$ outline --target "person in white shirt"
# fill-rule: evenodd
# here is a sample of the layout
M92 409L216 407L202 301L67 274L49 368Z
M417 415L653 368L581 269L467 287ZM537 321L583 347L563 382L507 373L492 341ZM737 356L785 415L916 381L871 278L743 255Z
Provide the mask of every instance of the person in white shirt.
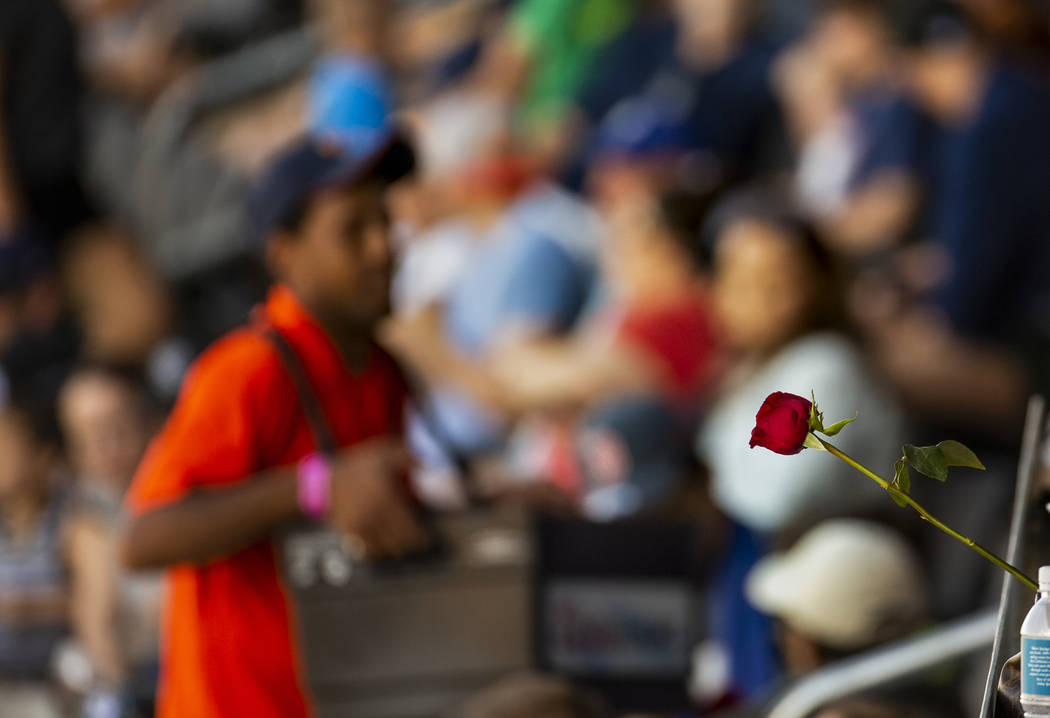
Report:
M891 397L868 371L863 356L841 325L833 263L809 226L789 210L778 207L774 197L751 195L734 197L713 216L709 228L714 244L714 299L724 341L731 354L732 367L703 424L697 443L698 454L711 470L713 500L732 518L752 530L771 534L817 515L860 509L881 498L878 486L820 452L807 452L789 459L770 452L749 450L748 441L758 407L770 392L783 391L809 397L811 390L831 422L859 413L859 419L835 440L844 450L872 467L890 467L898 456L901 416Z

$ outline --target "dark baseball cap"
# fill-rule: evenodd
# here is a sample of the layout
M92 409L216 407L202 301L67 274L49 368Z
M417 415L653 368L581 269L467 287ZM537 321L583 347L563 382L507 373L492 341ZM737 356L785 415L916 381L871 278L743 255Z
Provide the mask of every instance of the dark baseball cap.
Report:
M689 435L685 428L685 421L661 398L640 396L619 398L595 408L585 417L582 428L576 439L577 451L585 483L583 502L585 514L593 519L606 520L621 518L652 508L670 496L685 475L689 448Z
M392 127L379 135L371 145L355 155L351 153L347 144L316 136L303 137L278 154L264 170L250 195L248 211L257 239L261 244L274 230L288 225L301 212L310 198L320 191L335 187L348 187L369 181L391 183L412 173L416 165L415 151L407 136L400 128Z

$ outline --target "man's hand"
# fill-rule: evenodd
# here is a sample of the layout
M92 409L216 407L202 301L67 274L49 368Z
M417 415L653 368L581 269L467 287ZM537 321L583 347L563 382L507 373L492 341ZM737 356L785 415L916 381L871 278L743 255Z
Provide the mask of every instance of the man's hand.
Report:
M364 552L369 559L398 557L425 549L428 542L427 536L413 514L400 482L400 477L410 468L411 460L401 443L378 439L338 454L333 464L329 522L334 528L363 543Z
M1025 400L1032 389L1027 369L1020 357L1005 347L979 343L954 333L943 318L929 311L911 310L880 323L879 328L869 335L875 365L912 409L927 413L943 421L957 423L1008 439L1016 436L1024 417Z

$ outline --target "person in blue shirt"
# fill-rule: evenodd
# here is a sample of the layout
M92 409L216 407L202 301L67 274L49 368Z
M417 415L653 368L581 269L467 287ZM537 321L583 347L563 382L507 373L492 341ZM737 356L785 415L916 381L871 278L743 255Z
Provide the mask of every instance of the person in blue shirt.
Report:
M914 256L903 265L920 304L880 320L873 337L878 359L906 399L933 416L1009 440L1017 434L1027 395L1041 383L1039 376L1050 334L1047 317L1050 259L1050 133L1050 96L1037 80L995 56L983 41L976 25L956 4L938 3L921 13L906 34L907 80L915 97L939 125L925 219L929 245L921 262Z
M672 98L690 123L697 149L708 152L718 163L724 177L749 177L759 172L781 166L787 155L780 107L772 88L771 70L778 48L759 32L755 22L756 10L754 0L680 0L673 4L678 28L673 55L650 81L647 91L651 96Z
M1050 94L1039 80L985 52L973 29L951 16L958 25L953 30L943 16L940 28L933 24L921 47L912 53L912 78L917 95L935 117L942 129L935 148L928 223L931 238L951 260L947 280L933 293L933 299L957 331L969 335L1008 341L1025 330L1045 279L1047 248L1050 237L1050 204L1045 200L1050 181Z
M589 79L576 96L577 136L583 138L598 129L625 106L640 103L669 109L673 120L688 127L690 147L705 155L709 163L721 176L748 177L770 168L782 168L786 163L787 151L779 104L773 92L770 72L777 48L757 27L755 0L678 0L663 7L656 2L644 7L634 21L597 56ZM562 179L569 186L578 187L583 177L587 143L581 141L565 160Z
M839 89L850 129L852 161L844 180L843 201L826 223L828 237L839 250L855 255L867 255L897 243L907 235L918 207L929 131L928 122L914 102L906 93L899 76L896 49L893 45L893 32L886 4L877 0L824 0L812 31L811 42Z
M495 453L502 448L510 426L521 410L490 371L495 359L572 331L587 304L597 272L597 216L578 199L541 177L532 159L518 153L505 127L496 127L464 92L447 100L463 116L443 121L464 125L448 136L461 137L463 144L441 171L442 204L468 235L468 260L442 300L410 317L391 322L386 333L389 346L430 388L425 414L410 422L409 436L424 465L442 468L451 450L465 458ZM421 124L424 138L439 113L433 107Z

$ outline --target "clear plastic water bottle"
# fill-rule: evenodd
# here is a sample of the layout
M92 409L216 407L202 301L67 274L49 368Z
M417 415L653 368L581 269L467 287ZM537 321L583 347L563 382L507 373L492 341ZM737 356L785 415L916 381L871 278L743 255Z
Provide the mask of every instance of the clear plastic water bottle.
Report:
M1039 587L1035 604L1027 614L1021 628L1021 701L1025 717L1050 716L1050 566L1043 566L1038 571Z

